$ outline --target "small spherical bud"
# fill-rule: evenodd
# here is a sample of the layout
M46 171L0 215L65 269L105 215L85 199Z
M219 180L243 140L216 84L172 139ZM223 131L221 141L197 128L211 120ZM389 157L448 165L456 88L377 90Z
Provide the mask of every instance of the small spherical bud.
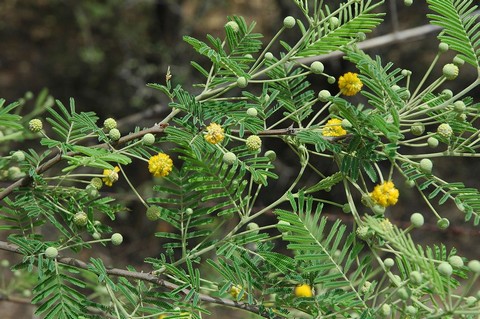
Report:
M86 189L86 192L89 199L93 199L98 197L99 195L98 189L94 186L92 184L88 184L85 189Z
M245 88L247 86L248 82L246 78L244 77L239 77L236 82L238 87L241 88Z
M249 223L248 223L246 227L248 231L253 232L251 233L257 234L259 229L259 225L253 222Z
M413 4L413 0L404 0L404 5L407 6L411 6Z
M225 27L227 27L231 28L234 32L238 32L239 30L239 24L238 26L237 22L233 21L230 21L225 24Z
M447 100L453 97L453 93L452 91L448 89L444 89L441 94L444 99Z
M280 226L290 226L290 223L282 220L281 220L279 221L278 221L277 225Z
M88 217L86 213L84 212L79 212L74 215L73 220L74 224L78 226L83 226L87 225L88 221Z
M446 218L441 218L441 219L437 221L437 227L443 230L448 228L450 223L448 219Z
M475 304L477 301L476 297L472 296L468 296L465 300L466 304L470 307L476 306L475 305Z
M357 32L356 37L357 40L360 41L364 41L366 38L366 34L363 32Z
M391 306L388 304L383 304L380 311L381 311L381 315L384 315L382 316L387 317L391 315Z
M453 60L453 64L455 64L457 66L462 66L465 62L464 60L457 55L458 56L455 56Z
M418 285L422 283L423 276L422 275L419 271L412 271L410 274L410 280L413 284Z
M31 290L27 289L24 289L22 292L22 296L26 298L27 298L31 297L32 293Z
M101 238L101 234L97 232L95 232L92 234L92 238L96 240L99 240Z
M372 233L368 230L370 230L368 226L361 226L357 228L356 233L356 234L360 239L365 240L366 240L372 236Z
M423 123L417 122L411 126L410 130L413 135L419 136L423 134L425 130L425 127Z
M422 172L428 174L432 173L433 163L430 159L422 159L419 164L419 167Z
M401 74L405 77L410 76L412 73L410 70L404 69L401 71Z
M265 55L264 54L266 60L272 60L274 59L274 55L270 52L266 52Z
M269 150L265 152L264 156L268 158L271 162L275 161L277 156L275 151L271 150Z
M383 206L379 205L375 205L372 207L372 211L373 211L375 215L384 215L386 208Z
M318 93L318 97L321 102L326 102L329 100L327 99L331 97L331 96L330 92L327 90L322 90Z
M411 215L410 220L413 227L418 228L422 226L423 226L424 222L424 218L422 214L418 213L415 213Z
M404 88L405 89L402 89L398 92L399 96L402 100L407 101L411 96L411 94L409 90Z
M6 268L10 266L10 264L9 260L5 259L2 259L0 262L0 266Z
M437 138L433 137L429 137L427 140L427 143L429 147L434 148L438 146L439 144L439 142Z
M58 256L58 252L57 248L53 247L48 247L45 251L45 256L48 258L52 258L52 259L57 257Z
M409 179L407 180L406 180L404 184L405 186L405 187L409 188L413 188L415 185L415 181Z
M451 256L448 260L448 261L452 267L454 267L459 268L464 266L464 264L463 259L459 256Z
M451 265L449 263L445 262L441 262L437 268L440 274L447 276L451 276L453 271L453 269Z
M393 91L397 91L401 89L400 86L396 85L395 85L391 86L391 87Z
M395 263L393 259L391 258L386 258L384 261L384 263L385 267L389 268L393 267Z
M13 167L9 167L7 173L9 179L15 180L21 178L25 176L25 173L22 172L20 168L16 166L11 166Z
M361 288L360 291L364 294L368 293L372 287L371 288L372 284L372 283L368 281L365 281L365 282Z
M350 204L346 203L342 206L342 210L343 212L348 214L349 213L352 211L351 208Z
M223 162L228 165L230 165L234 164L237 160L237 156L232 152L228 152L223 155Z
M352 125L350 121L346 119L343 119L341 123L342 128L347 130L348 129L352 128Z
M291 16L288 16L283 20L283 24L285 28L289 29L294 27L296 23L296 22L295 18Z
M335 28L339 26L339 19L336 17L331 17L329 20L329 21L331 28Z
M327 80L328 83L331 84L332 84L336 83L336 78L332 76L329 76Z
M147 219L151 221L153 221L158 220L161 216L161 208L157 206L150 206L147 208L146 215Z
M191 216L193 213L193 209L189 208L188 207L185 211L185 213L188 215L186 216Z
M118 129L114 128L109 131L109 138L110 136L111 140L116 141L120 139L121 135L120 131Z
M320 74L323 73L324 69L324 67L323 63L319 61L315 61L310 65L310 69L312 73L316 74Z
M404 300L408 300L410 297L410 292L407 288L403 287L402 287L397 290L397 293L400 299Z
M449 45L447 43L441 42L438 47L439 52L442 53L443 53L449 50Z
M114 233L113 235L112 233L111 240L112 244L117 246L121 244L123 241L123 236L119 233Z
M35 133L41 131L43 127L43 124L41 120L39 119L33 119L29 121L29 130Z
M25 160L25 153L22 151L15 151L11 156L12 160L17 161L15 162L20 162L24 160Z
M247 59L253 59L253 55L251 54L246 54L243 56Z
M112 118L107 118L104 122L104 128L108 131L109 131L116 128L117 126L117 122Z
M102 188L103 184L102 180L100 179L102 178L94 177L96 178L92 178L92 181L91 179L90 184L94 186L98 190Z
M448 123L443 123L439 125L437 129L437 133L442 136L446 138L449 138L453 133L453 131L451 127Z
M246 145L249 150L254 151L258 150L261 148L262 142L259 136L255 135L250 135L246 140Z
M479 272L480 274L480 261L476 260L472 260L468 262L468 268L473 272L478 274Z
M459 113L463 113L466 109L466 106L464 102L462 101L457 101L453 104L454 106L454 111Z
M142 143L145 145L150 145L154 144L155 140L155 136L149 132L142 137Z
M443 67L442 72L446 79L449 80L453 80L458 76L459 72L458 66L452 63L448 63L450 64L447 64Z
M415 307L411 305L410 305L405 308L405 309L407 313L411 315L415 315L418 311L419 310Z
M256 117L258 114L258 112L256 108L250 107L252 108L248 108L246 112L247 115L251 117Z

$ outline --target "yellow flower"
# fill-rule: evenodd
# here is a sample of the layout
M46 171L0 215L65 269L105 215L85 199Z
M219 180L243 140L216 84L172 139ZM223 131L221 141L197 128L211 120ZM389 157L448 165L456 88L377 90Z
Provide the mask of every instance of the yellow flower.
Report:
M357 73L348 72L343 75L339 77L338 83L340 91L343 95L350 96L352 96L358 93L361 89L363 85L361 81L358 77Z
M297 285L294 289L294 295L297 297L312 297L313 295L312 288L307 284L300 284L302 285Z
M384 207L394 205L398 202L399 192L395 187L394 183L391 181L387 181L375 186L373 191L370 195L373 201L377 204Z
M222 142L225 136L224 131L224 130L220 125L215 123L211 123L210 125L206 127L206 133L204 137L206 141L212 144L216 144Z
M153 174L153 176L158 177L164 177L168 175L172 170L173 166L173 162L170 157L170 156L164 153L160 153L157 155L155 155L150 158L148 162L148 166L149 172Z
M113 170L105 169L104 168L103 175L104 176L102 179L106 185L110 187L112 186L114 182L118 181L119 176L118 173L120 170L118 166L115 166Z
M232 285L229 292L232 297L236 300L241 291L242 291L243 287L240 285ZM243 300L246 297L245 294L244 294L242 298Z
M342 121L338 119L333 118L335 119L330 119L325 126L322 131L322 135L325 136L331 137L342 136L347 134L347 131L343 129L341 125Z

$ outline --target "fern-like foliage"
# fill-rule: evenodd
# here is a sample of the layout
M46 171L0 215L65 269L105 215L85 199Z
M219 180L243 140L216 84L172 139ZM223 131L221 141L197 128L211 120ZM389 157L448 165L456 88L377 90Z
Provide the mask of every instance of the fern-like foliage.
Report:
M316 55L326 54L339 49L350 42L355 39L359 32L368 33L372 31L377 25L381 23L383 14L373 12L375 8L379 6L382 2L375 2L368 0L368 1L350 2L341 6L338 11L339 26L332 26L329 19L324 18L331 16L329 11L323 11L320 13L322 18L320 24L316 27L314 35L306 41L304 46L299 51L297 57L317 56Z
M22 126L19 122L21 118L20 116L15 114L11 114L14 109L19 106L19 103L17 102L12 103L6 106L4 106L5 102L5 99L0 99L0 127L2 126L8 128L16 129L20 129L23 127ZM4 140L4 136L0 137L0 141Z
M433 25L437 25L444 28L438 37L443 42L448 44L450 48L458 52L460 57L466 62L478 69L480 66L480 24L478 23L479 13L473 14L478 5L471 5L475 2L471 0L427 0L429 8L436 13L427 15Z
M339 220L330 225L327 218L321 216L323 205L319 204L314 208L312 197L306 197L301 192L296 200L290 193L290 203L294 212L279 209L274 212L283 223L278 224L278 229L283 233L283 239L289 242L287 247L296 253L294 258L298 268L302 270L302 277L307 281L315 285L320 284L322 289L316 297L321 309L326 312L341 304L347 304L352 307L359 306L363 309L367 308L359 290L366 279L365 275L369 270L370 261L368 257L359 258L363 245L355 241L355 233L347 235L346 228Z

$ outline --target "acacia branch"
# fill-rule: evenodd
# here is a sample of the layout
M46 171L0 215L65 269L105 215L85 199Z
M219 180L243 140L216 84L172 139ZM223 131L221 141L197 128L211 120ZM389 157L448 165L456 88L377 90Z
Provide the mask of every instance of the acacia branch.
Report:
M106 271L109 275L121 277L125 277L151 283L160 286L164 287L170 290L176 290L179 286L173 283L163 279L151 273L137 272L116 268L107 268ZM245 303L241 303L228 299L210 296L202 293L197 294L202 301L245 310L263 316L268 316L260 310L258 306ZM89 264L76 258L59 256L55 259L59 263L90 271ZM18 246L13 244L2 241L0 241L0 250L12 252L18 254L22 254ZM189 295L190 291L189 289L184 289L180 291L185 295ZM280 319L281 317L276 317L275 318Z

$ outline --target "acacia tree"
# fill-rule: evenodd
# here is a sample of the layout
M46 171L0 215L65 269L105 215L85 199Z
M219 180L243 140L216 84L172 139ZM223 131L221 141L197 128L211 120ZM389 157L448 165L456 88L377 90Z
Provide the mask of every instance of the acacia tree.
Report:
M119 130L113 117L102 121L92 112L77 112L73 98L66 107L60 100L46 109L44 119L18 115L18 103L0 103L1 140L5 145L25 137L38 137L41 149L12 150L0 160L5 187L1 189L0 229L10 235L0 249L23 256L19 264L2 266L23 272L25 280L3 297L11 300L20 289L30 288L37 315L46 318L200 318L209 314L209 303L239 308L265 318L476 318L480 313L477 293L472 290L480 272L480 262L458 256L455 249L448 251L441 242L428 246L416 245L410 234L423 226L424 215L411 213L411 225L404 229L389 220L388 215L402 199L397 184L406 183L428 207L440 230L450 226L441 209L444 202L453 201L466 222L479 226L480 199L478 190L437 176L431 160L440 157L477 157L478 140L477 120L479 103L468 95L480 82L480 33L473 1L447 0L428 0L431 23L442 27L437 55L419 83L411 83L412 72L363 53L356 45L382 21L383 14L376 11L381 1L349 0L332 9L319 1L293 0L303 17L286 17L276 36L267 44L242 17L229 17L223 39L208 35L205 41L186 36L185 41L212 63L209 69L194 61L192 65L205 79L198 94L193 94L180 85L173 86L170 69L163 84L148 84L169 98L171 113L156 125L125 134ZM102 222L105 216L113 220L124 207L106 194L105 189L114 190L118 179L125 179L145 208L145 218L169 223L176 232L156 232L163 241L163 254L143 257L151 272L109 267L92 251L93 257L85 261L75 255L99 245L122 245L123 236ZM274 183L282 172L275 166L276 152L262 148L265 139L284 143L297 160L296 175L286 190L279 191ZM303 59L330 53L339 49L358 71L346 72L336 80L319 60L305 66ZM142 194L124 168L134 161L141 161L157 181L152 192ZM447 87L466 68L474 68L478 78L458 93ZM338 92L313 92L306 77L314 75L338 84ZM325 206L350 215L354 227L350 229L339 219L331 222L321 213ZM452 62L438 67L438 56L449 50L457 53ZM337 203L324 197L331 188L341 189L345 197ZM283 32L298 32L298 42L291 44L279 40ZM275 222L259 226L258 218L273 211ZM333 174L317 163L324 158L337 167ZM265 204L258 199L267 192L277 198ZM278 40L283 51L269 51ZM364 96L365 104L352 97L359 93ZM441 69L441 77L431 76L434 69ZM285 243L288 253L280 248Z

